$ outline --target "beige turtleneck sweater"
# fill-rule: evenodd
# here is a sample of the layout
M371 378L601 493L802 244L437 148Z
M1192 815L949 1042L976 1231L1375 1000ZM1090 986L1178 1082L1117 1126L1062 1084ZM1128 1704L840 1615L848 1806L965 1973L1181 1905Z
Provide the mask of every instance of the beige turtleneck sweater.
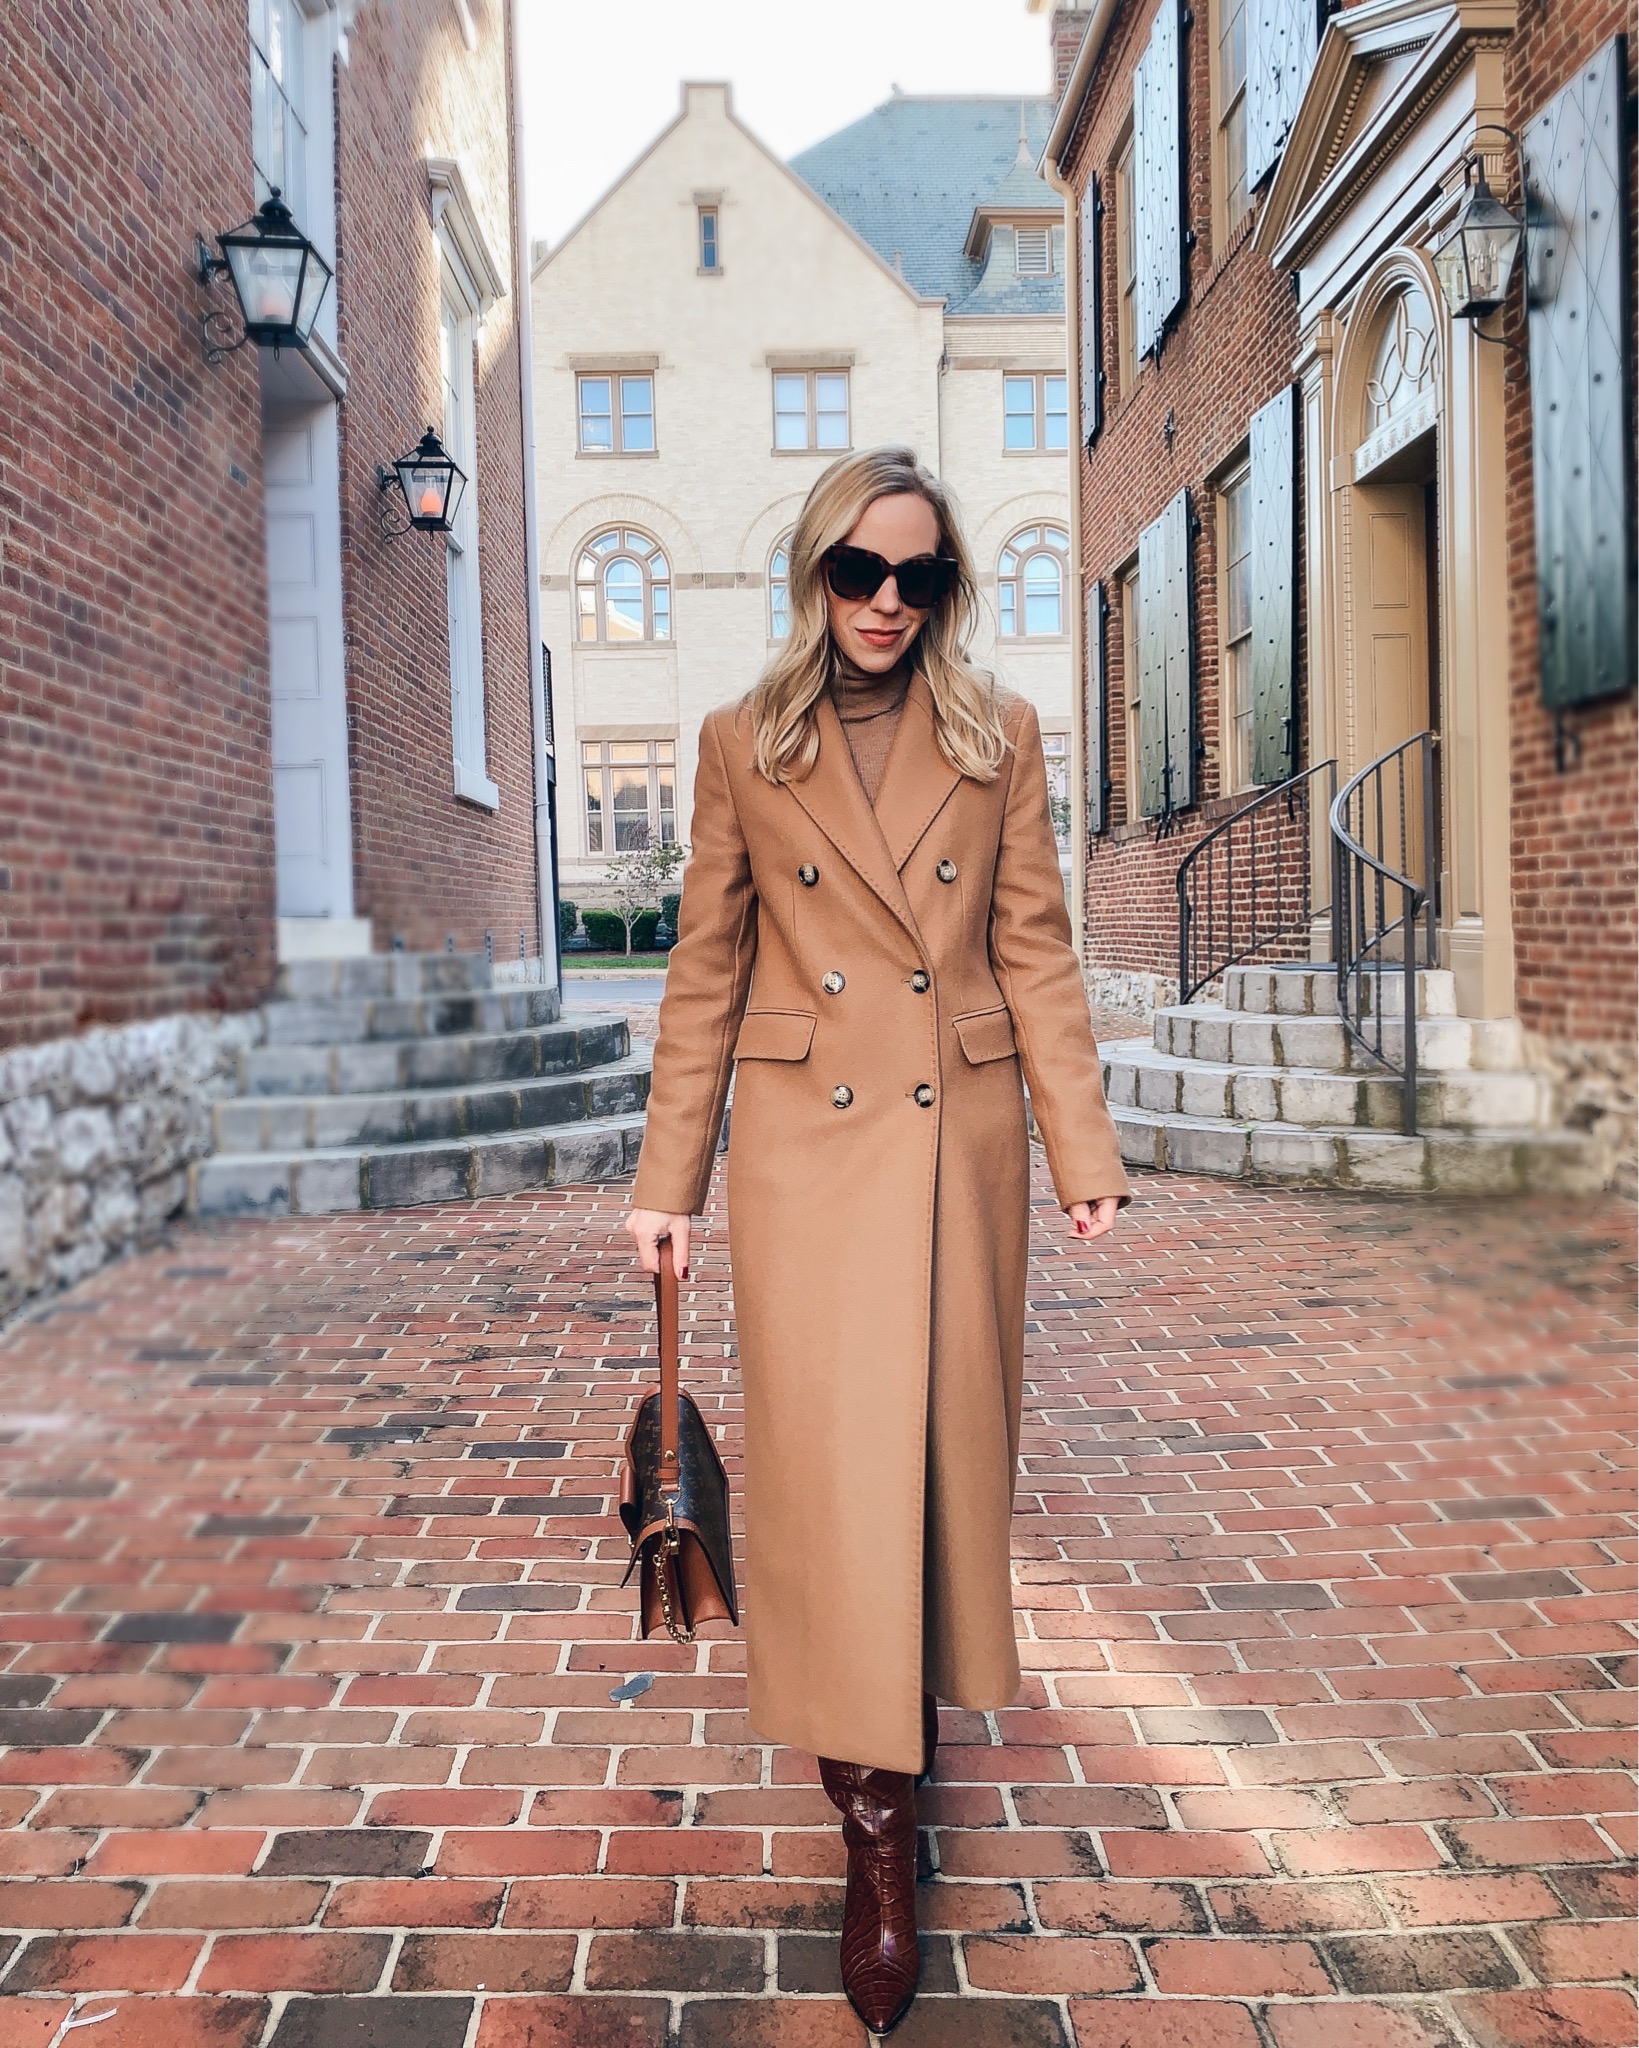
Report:
M840 659L832 675L832 696L856 770L870 802L875 806L889 754L910 685L911 670L906 662L884 676L869 675Z

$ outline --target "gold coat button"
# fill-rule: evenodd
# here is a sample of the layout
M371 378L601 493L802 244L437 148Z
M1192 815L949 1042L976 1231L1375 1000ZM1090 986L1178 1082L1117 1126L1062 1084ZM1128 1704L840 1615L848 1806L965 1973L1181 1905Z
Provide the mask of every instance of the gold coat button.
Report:
M938 862L935 871L938 880L943 883L951 883L956 880L958 871L956 865L952 860L945 858Z
M815 865L806 863L798 868L798 879L806 887L812 888L817 885L819 878L819 871Z
M918 1084L914 1091L914 1099L918 1106L927 1107L933 1106L935 1099L934 1089L929 1083Z
M826 994L835 995L841 993L846 985L844 976L840 971L832 970L824 975L821 985Z
M844 1083L835 1087L831 1093L831 1100L834 1106L840 1109L844 1109L851 1105L853 1098L853 1090Z
M914 992L920 993L927 992L931 985L931 978L925 970L918 969L910 976L910 985Z

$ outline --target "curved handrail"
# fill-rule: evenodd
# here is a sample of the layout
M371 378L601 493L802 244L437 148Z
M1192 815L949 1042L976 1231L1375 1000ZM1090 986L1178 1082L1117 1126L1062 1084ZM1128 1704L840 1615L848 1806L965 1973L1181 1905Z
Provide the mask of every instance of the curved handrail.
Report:
M1335 843L1359 860L1373 868L1386 882L1415 892L1419 899L1418 909L1428 897L1427 889L1374 855L1349 831L1346 823L1348 804L1368 780L1380 775L1389 763L1412 748L1421 748L1435 736L1426 730L1388 750L1353 776L1333 798L1328 813L1330 829Z
M1417 1128L1417 1015L1418 927L1427 912L1424 948L1430 967L1436 956L1436 889L1440 866L1435 782L1439 742L1437 733L1427 729L1408 738L1367 764L1339 790L1328 811L1334 862L1333 898L1338 1011L1346 1033L1368 1056L1401 1078L1403 1133L1414 1136ZM1390 973L1398 968L1403 982L1403 1038L1399 1060L1386 1045L1384 1011ZM1389 842L1398 833L1397 856L1411 867L1419 841L1423 880L1403 871L1389 857ZM1375 813L1377 849L1366 844L1369 802ZM1399 938L1398 960L1385 955L1388 941ZM1415 756L1418 788L1412 791L1410 767ZM1371 1031L1366 1020L1368 989L1371 995ZM1389 914L1398 890L1398 915Z
M1179 1002L1189 1002L1201 988L1231 967L1311 919L1307 905L1298 917L1259 933L1256 927L1257 864L1255 839L1250 848L1251 932L1246 945L1219 958L1214 950L1204 971L1192 974L1190 956L1199 914L1190 892L1198 866L1204 864L1210 875L1216 859L1215 844L1250 816L1285 797L1289 816L1294 816L1298 789L1320 774L1329 774L1335 791L1337 761L1328 758L1266 788L1203 835L1178 866L1175 879L1179 908ZM1234 915L1232 866L1229 875L1230 904L1225 915L1232 935ZM1276 871L1277 901L1281 872L1277 857Z

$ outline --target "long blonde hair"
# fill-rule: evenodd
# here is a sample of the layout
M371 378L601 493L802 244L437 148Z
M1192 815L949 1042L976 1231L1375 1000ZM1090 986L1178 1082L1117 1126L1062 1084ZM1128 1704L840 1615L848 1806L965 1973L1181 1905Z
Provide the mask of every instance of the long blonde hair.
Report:
M995 780L1007 746L994 680L967 659L978 601L973 570L950 494L907 446L888 446L854 452L833 463L815 483L800 513L789 549L789 636L746 700L753 728L755 766L769 781L778 783L801 779L813 768L819 750L817 704L831 683L837 661L823 576L823 555L854 529L868 505L884 497L910 493L932 507L939 526L939 551L958 563L955 585L930 614L911 650L911 662L925 677L932 693L937 743L953 769L980 782Z

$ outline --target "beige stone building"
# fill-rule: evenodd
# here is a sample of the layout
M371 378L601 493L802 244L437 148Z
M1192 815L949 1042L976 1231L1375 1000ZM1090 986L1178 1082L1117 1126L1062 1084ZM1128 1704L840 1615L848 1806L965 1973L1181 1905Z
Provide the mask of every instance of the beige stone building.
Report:
M840 451L908 440L956 491L976 555L985 609L977 656L1035 702L1066 797L1071 716L1071 614L1062 209L1034 170L1052 113L1049 100L896 97L786 166L737 119L726 83L686 84L679 116L566 239L534 265L535 387L543 635L553 658L561 888L575 902L595 902L609 855L642 835L687 836L697 735L704 712L752 685L784 629L784 545L807 490Z

